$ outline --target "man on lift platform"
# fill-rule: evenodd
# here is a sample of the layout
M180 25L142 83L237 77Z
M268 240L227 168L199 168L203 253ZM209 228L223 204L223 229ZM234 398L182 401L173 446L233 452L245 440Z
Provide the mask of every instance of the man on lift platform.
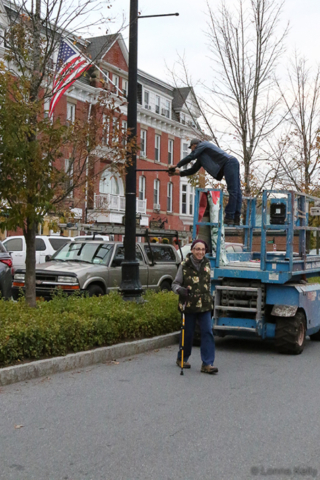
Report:
M175 166L169 167L169 175L189 176L195 174L202 167L214 178L219 181L224 177L225 178L229 195L229 200L225 210L225 216L224 221L225 225L240 225L240 220L242 201L240 178L240 168L238 160L234 157L228 154L213 144L209 142L196 139L192 139L189 146L191 153L184 158ZM198 160L188 170L180 170L181 167L196 159Z

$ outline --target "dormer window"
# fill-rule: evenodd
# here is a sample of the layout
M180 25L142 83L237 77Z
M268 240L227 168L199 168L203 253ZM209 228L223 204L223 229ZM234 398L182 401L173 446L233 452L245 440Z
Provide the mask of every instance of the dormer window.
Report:
M166 100L165 103L165 108L162 108L161 111L161 115L165 116L165 117L169 118L171 117L170 114L171 105L169 100Z
M151 108L149 104L150 95L148 91L145 90L144 93L144 106L146 109L150 109Z
M156 113L160 114L160 108L161 100L160 96L156 95L156 99L155 110Z

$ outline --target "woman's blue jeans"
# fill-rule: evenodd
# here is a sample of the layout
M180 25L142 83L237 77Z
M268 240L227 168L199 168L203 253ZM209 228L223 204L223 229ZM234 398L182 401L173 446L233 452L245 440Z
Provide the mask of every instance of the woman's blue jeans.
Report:
M201 358L204 365L213 365L215 357L215 344L212 329L212 321L211 310L206 312L194 313L186 313L185 316L184 357L184 361L187 361L191 354L196 321L198 320L201 333L201 346L200 348ZM181 333L180 335L180 342L178 356L178 360L181 361Z
M240 216L241 212L242 200L241 188L240 177L240 168L238 160L232 156L224 166L224 175L226 182L229 195L229 200L227 205L225 211L226 218L233 220L235 216Z

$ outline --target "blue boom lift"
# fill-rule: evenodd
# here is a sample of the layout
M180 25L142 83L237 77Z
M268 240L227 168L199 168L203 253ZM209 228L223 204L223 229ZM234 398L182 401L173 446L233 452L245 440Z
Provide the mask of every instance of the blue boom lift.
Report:
M244 231L244 251L240 253L227 253L228 264L223 264L220 260L220 246L222 241L223 203L223 191L214 189L196 189L193 235L196 239L197 226L217 227L217 246L215 254L209 255L211 266L211 282L214 301L213 328L215 335L222 336L229 335L258 337L262 339L274 339L275 345L281 353L299 354L303 351L307 334L313 340L320 341L320 283L307 283L307 278L320 276L320 255L307 254L307 237L313 231L320 231L319 227L309 226L309 210L319 199L305 194L282 190L267 190L263 192L262 199L246 198L246 220L243 226L233 227ZM219 223L198 222L200 198L204 191L207 195L211 191L220 193ZM286 250L282 252L267 251L267 236L271 229L274 235L281 232L286 236ZM261 237L261 252L252 252L253 234L259 230ZM294 234L299 236L299 252L294 252ZM261 212L261 222L257 226L257 206Z

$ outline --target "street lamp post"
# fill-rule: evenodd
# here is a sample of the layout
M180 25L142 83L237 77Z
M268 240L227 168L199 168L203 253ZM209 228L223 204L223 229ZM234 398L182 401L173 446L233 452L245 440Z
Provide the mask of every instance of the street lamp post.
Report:
M130 0L130 7L129 56L128 81L128 108L127 117L128 139L130 147L127 157L126 180L125 223L125 237L124 241L125 257L122 263L122 279L120 287L124 298L130 300L138 299L141 295L142 291L139 275L139 263L136 258L136 158L136 148L131 148L132 142L136 142L137 136L137 80L138 68L137 64L138 48L138 18L146 18L162 16L180 15L176 13L172 14L144 16L138 16L138 0Z
M135 148L129 148L130 152L127 158L126 180L125 221L125 237L124 241L125 253L125 258L122 264L122 280L120 288L125 299L133 299L141 296L142 290L139 278L139 264L136 258L135 246L136 240L136 152ZM128 109L127 116L128 138L129 146L137 135L137 57L138 35L138 0L131 0L130 5L129 50L128 91Z

